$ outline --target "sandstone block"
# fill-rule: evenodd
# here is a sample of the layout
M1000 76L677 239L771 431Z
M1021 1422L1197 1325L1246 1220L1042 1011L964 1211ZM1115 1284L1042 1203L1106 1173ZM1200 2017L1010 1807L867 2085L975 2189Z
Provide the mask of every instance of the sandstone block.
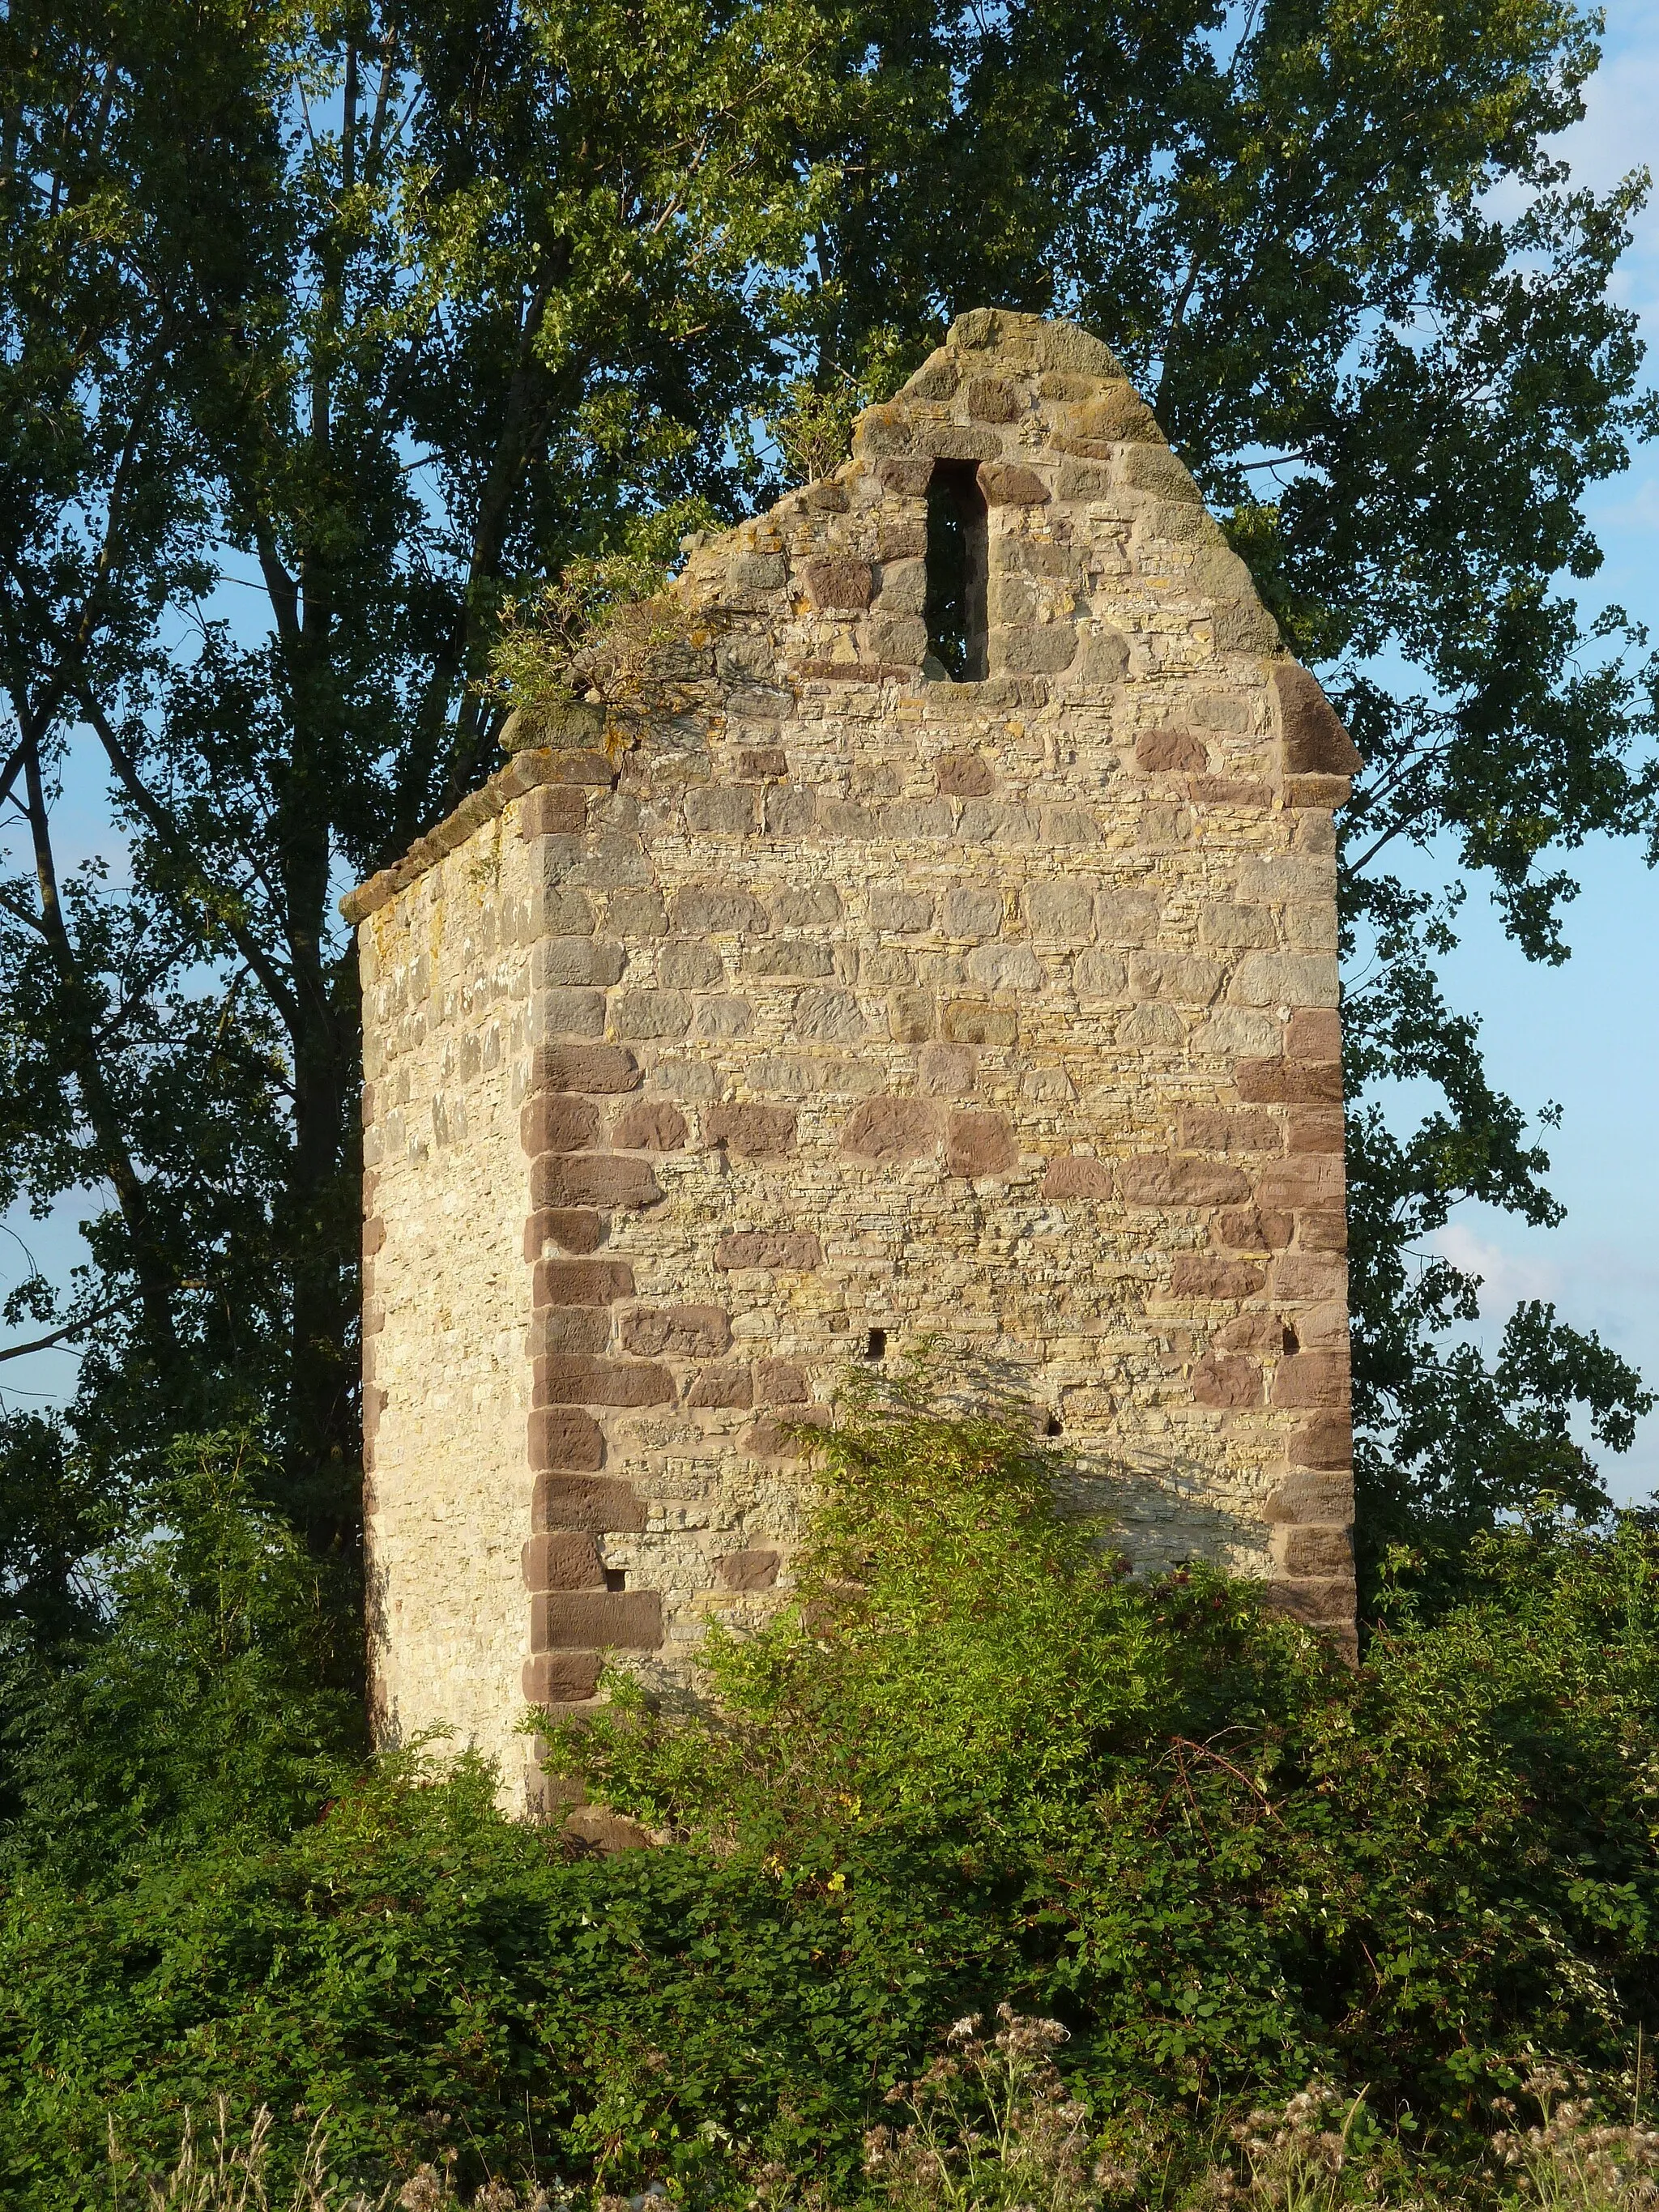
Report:
M1252 1352L1278 1358L1296 1350L1297 1339L1281 1315L1253 1311L1237 1316L1217 1334L1213 1342L1218 1350L1229 1352Z
M811 1270L822 1263L818 1238L814 1233L789 1231L735 1231L720 1237L715 1246L713 1261L716 1268L726 1270L756 1267L779 1270Z
M544 936L532 949L532 983L538 990L565 986L607 986L618 981L626 962L622 945L612 941L597 940L588 935Z
M832 557L809 561L805 570L805 586L816 606L826 609L865 610L870 605L872 592L872 577L869 562L842 557Z
M1126 996L1128 989L1127 968L1122 960L1106 951L1091 949L1079 953L1073 964L1073 982L1079 997L1119 1001Z
M863 1038L866 1025L856 999L850 992L830 989L808 989L796 994L791 1018L794 1033L802 1038L834 1042L853 1042Z
M657 957L657 979L663 988L680 991L692 991L719 985L725 981L726 969L722 957L708 944L696 939L677 939L664 945Z
M875 608L883 615L923 616L926 608L927 587L925 562L917 559L893 561L884 563L878 578Z
M969 380L966 388L966 403L970 417L986 422L1001 423L1014 422L1022 411L1021 403L1015 387L1006 380L993 378L978 378Z
M920 1088L924 1096L955 1097L970 1095L976 1084L976 1056L969 1045L935 1040L924 1044L918 1063Z
M680 934L700 937L763 933L769 926L769 915L752 894L738 887L710 884L691 884L676 892L672 902L672 927Z
M605 1000L603 993L596 990L573 988L550 988L538 992L535 1009L536 1032L540 1036L603 1036L605 1025Z
M591 1534L558 1531L531 1536L525 1544L522 1555L522 1571L526 1588L534 1592L560 1589L605 1589L605 1571Z
M810 1391L805 1376L793 1362L775 1358L762 1358L755 1363L753 1375L755 1401L758 1405L773 1407L804 1405L810 1401Z
M948 1114L945 1132L945 1166L949 1174L971 1179L1006 1174L1017 1164L1017 1150L1012 1126L1005 1115L993 1111L959 1109Z
M1129 962L1129 988L1136 998L1197 1006L1206 1006L1220 988L1224 971L1221 963L1211 959L1180 952L1149 950L1132 953Z
M735 1592L751 1592L771 1589L776 1583L781 1562L779 1553L774 1550L757 1549L726 1554L716 1562L716 1578L720 1588Z
M624 1151L672 1152L683 1148L687 1139L688 1126L684 1114L669 1101L658 1099L641 1102L625 1108L612 1124L611 1140L613 1146Z
M1208 767L1207 746L1196 732L1186 728L1162 727L1141 732L1135 740L1135 765L1146 773L1203 773Z
M1078 631L1073 623L1059 622L993 629L988 645L993 669L1014 673L1058 673L1070 667L1078 652Z
M688 1407L705 1409L749 1408L754 1401L751 1372L747 1365L733 1364L708 1368L694 1379L685 1398Z
M726 1350L731 1343L730 1321L723 1309L711 1304L678 1304L661 1309L638 1308L623 1315L619 1335L624 1352L652 1359L665 1355L680 1358L711 1358Z
M1285 1150L1292 1153L1308 1152L1340 1154L1345 1151L1346 1133L1344 1115L1340 1107L1296 1109L1285 1116Z
M559 1043L539 1047L533 1058L532 1089L612 1094L635 1089L641 1079L639 1066L632 1053L620 1047L600 1044Z
M586 1475L596 1474L605 1462L604 1438L598 1425L588 1413L573 1407L548 1407L532 1410L528 1422L528 1455L531 1472L544 1476L554 1471ZM618 1508L624 1498L641 1528L644 1524L631 1491L623 1481L609 1480L574 1484L573 1496L586 1501L581 1510L591 1514L603 1502L608 1510ZM568 1521L544 1517L536 1522L537 1528L626 1528L635 1524L630 1520L596 1522L587 1519ZM565 1501L562 1489L551 1496L550 1504L561 1506Z
M934 763L937 787L942 795L975 799L988 795L994 787L994 779L989 764L978 753L952 752L938 755Z
M1100 1160L1085 1155L1069 1155L1053 1159L1048 1166L1039 1192L1044 1200L1059 1200L1079 1198L1107 1200L1114 1194L1114 1181L1109 1168Z
M919 616L908 614L888 614L876 611L867 619L868 650L872 657L884 664L893 663L907 667L919 665L927 648L927 631L925 621Z
M521 1686L526 1704L540 1706L560 1706L594 1697L603 1662L599 1652L562 1651L538 1654L525 1661L521 1672Z
M1326 775L1346 778L1357 775L1364 765L1357 749L1315 678L1305 669L1289 659L1274 661L1270 678L1279 708L1287 775Z
M1000 890L991 887L957 885L947 893L943 911L945 933L959 939L981 939L996 936L1000 928L1003 916L1003 896Z
M1031 507L1048 504L1052 495L1042 478L1029 468L994 461L982 462L978 472L979 484L988 506Z
M1140 1206L1212 1206L1229 1204L1249 1194L1249 1179L1237 1168L1196 1158L1146 1153L1121 1161L1117 1171L1119 1187L1127 1203Z
M764 745L742 748L738 754L738 773L740 778L746 780L781 779L788 774L787 755L781 746Z
M1241 1098L1251 1103L1292 1104L1340 1103L1342 1094L1340 1062L1311 1062L1287 1058L1239 1060L1235 1070L1235 1080Z
M1263 1400L1262 1370L1252 1360L1237 1358L1216 1358L1212 1356L1199 1363L1191 1372L1191 1389L1196 1403L1220 1408L1242 1409L1261 1406Z
M1012 1046L1017 1041L1018 1018L1012 1008L998 1008L963 1000L950 1002L943 1010L941 1024L945 1037L951 1042L982 1046Z
M1354 1495L1352 1474L1344 1468L1331 1473L1297 1467L1287 1473L1262 1506L1263 1519L1271 1524L1296 1523L1321 1524L1349 1529L1353 1521Z
M644 889L623 889L613 892L607 903L607 925L618 936L624 939L661 935L667 929L667 917L661 895L654 887Z
M611 1318L609 1309L601 1305L549 1308L536 1318L535 1334L538 1353L563 1355L568 1353L592 1354L605 1352L610 1344Z
M578 1208L553 1207L535 1209L527 1218L524 1239L524 1257L532 1264L542 1257L547 1243L556 1243L567 1252L592 1253L604 1240L605 1220L597 1211Z
M793 1107L746 1103L714 1104L704 1115L704 1133L708 1143L722 1146L738 1157L762 1158L783 1157L795 1147L796 1109Z
M1199 916L1199 937L1201 945L1231 949L1268 949L1277 943L1273 915L1267 908L1229 902L1219 902L1201 908Z
M779 927L801 927L831 925L842 919L842 903L836 888L826 881L787 886L777 894L774 902L775 920Z
M933 996L927 993L914 990L900 990L892 994L888 1006L890 1034L895 1042L914 1043L933 1038L937 1023L937 1012Z
M1291 1468L1340 1471L1350 1483L1352 1446L1351 1423L1346 1411L1317 1413L1287 1439L1286 1457Z
M656 1204L662 1197L661 1190L647 1163L627 1156L598 1153L545 1153L532 1160L531 1170L532 1206L586 1206L640 1207Z
M531 1641L532 1654L567 1648L652 1650L662 1643L661 1598L656 1591L560 1591L533 1594L531 1604Z
M1086 944L1095 933L1094 896L1091 882L1062 879L1034 883L1024 893L1023 904L1027 923L1035 937L1044 942L1078 945Z
M1034 992L1042 989L1048 979L1041 961L1027 944L1000 944L977 945L968 956L967 969L969 981L986 990L1006 992Z
M765 977L801 978L827 976L834 973L834 958L830 945L818 940L790 938L766 940L745 948L743 964L746 973Z
M1309 1008L1294 1011L1286 1027L1285 1051L1287 1057L1313 1061L1338 1061L1341 1054L1340 1020L1335 1009ZM1334 898L1334 881L1330 888L1330 898Z
M1275 1407L1346 1411L1349 1401L1349 1366L1346 1355L1310 1351L1282 1360L1274 1376L1272 1401Z
M527 1097L520 1111L520 1140L526 1152L533 1156L547 1152L582 1151L596 1143L599 1125L598 1110L589 1097L559 1092L538 1092Z
M541 1260L536 1265L533 1279L532 1303L537 1309L560 1305L609 1304L635 1294L632 1267L623 1261L585 1260L568 1261Z
M1282 1574L1292 1577L1352 1577L1355 1571L1352 1540L1347 1527L1290 1524L1279 1528L1274 1547L1277 1563Z
M635 988L618 993L613 1017L618 1035L631 1041L651 1042L684 1038L690 1028L693 1012L690 997L680 991Z
M1182 1149L1233 1152L1279 1152L1282 1141L1279 1121L1268 1112L1220 1108L1188 1108L1182 1111L1178 1122L1179 1142Z
M1177 459L1166 448L1146 442L1127 445L1119 456L1116 471L1117 481L1126 486L1150 491L1170 501L1199 505L1201 496L1195 483Z
M1335 957L1320 954L1249 952L1238 962L1230 994L1244 1005L1336 1006L1338 988Z
M544 1406L594 1405L608 1407L640 1407L673 1402L678 1395L672 1376L665 1369L650 1363L550 1353L535 1361L534 1389Z
M841 1148L847 1156L884 1165L919 1157L933 1150L940 1136L939 1110L926 1100L880 1097L870 1099L854 1111L843 1133Z

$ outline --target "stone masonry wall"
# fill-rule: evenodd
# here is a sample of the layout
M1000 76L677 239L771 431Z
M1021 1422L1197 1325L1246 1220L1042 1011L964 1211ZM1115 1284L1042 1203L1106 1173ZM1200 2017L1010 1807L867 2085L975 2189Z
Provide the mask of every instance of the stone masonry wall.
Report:
M369 1081L371 1398L379 1405L370 1514L380 1698L388 1729L444 1719L500 1756L516 1802L522 1700L580 1703L608 1647L659 1680L678 1681L709 1612L750 1619L787 1590L801 1477L787 1422L820 1418L848 1363L929 1336L1045 1414L1076 1468L1077 1504L1104 1514L1142 1567L1202 1553L1270 1580L1282 1605L1351 1642L1353 1603L1334 827L1357 757L1312 679L1291 661L1189 480L1105 349L1072 326L988 313L966 318L894 404L866 413L845 469L691 554L678 589L707 635L700 704L612 759L574 715L560 744L526 751L402 864L347 902L362 926ZM926 487L935 459L974 462L989 507L990 676L959 685L924 677Z

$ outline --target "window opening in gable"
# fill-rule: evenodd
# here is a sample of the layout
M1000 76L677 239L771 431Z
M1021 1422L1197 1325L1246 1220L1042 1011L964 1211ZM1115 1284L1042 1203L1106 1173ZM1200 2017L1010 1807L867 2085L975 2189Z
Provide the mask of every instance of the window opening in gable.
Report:
M934 463L927 490L926 615L930 653L923 672L932 678L958 682L982 680L988 673L988 533L987 506L973 462L940 460Z

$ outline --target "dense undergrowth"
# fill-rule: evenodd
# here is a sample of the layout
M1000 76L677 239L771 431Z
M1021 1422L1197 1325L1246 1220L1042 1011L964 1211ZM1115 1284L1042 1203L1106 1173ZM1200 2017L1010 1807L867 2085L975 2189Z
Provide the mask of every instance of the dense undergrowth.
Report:
M1139 2202L1212 2194L1228 2125L1309 2089L1393 2148L1365 2185L1395 2197L1505 2189L1501 2148L1547 2065L1628 2123L1659 2015L1659 1534L1641 1514L1589 1530L1547 1513L1480 1538L1429 1604L1403 1565L1383 1595L1358 1674L1261 1607L1256 1591L1200 1569L1138 1581L1052 1505L1054 1466L1018 1425L866 1401L852 1404L822 1452L820 1510L799 1604L750 1641L714 1637L706 1657L721 1719L648 1711L622 1686L622 1723L567 1744L592 1790L658 1831L660 1847L602 1860L495 1812L490 1774L434 1747L365 1766L329 1684L302 1679L320 1595L212 1452L118 1577L112 1631L51 1678L18 1678L0 1925L0 2203L24 2212L111 2203L108 2129L141 2175L175 2160L185 2118L225 2096L233 2133L266 2106L272 2191L288 2188L319 2120L342 2185L399 2189L424 2166L469 2192L495 2176L623 2197L657 2183L690 2205L835 2203L893 2190L868 2146L958 2020L995 2013L1058 2022L1057 2078Z

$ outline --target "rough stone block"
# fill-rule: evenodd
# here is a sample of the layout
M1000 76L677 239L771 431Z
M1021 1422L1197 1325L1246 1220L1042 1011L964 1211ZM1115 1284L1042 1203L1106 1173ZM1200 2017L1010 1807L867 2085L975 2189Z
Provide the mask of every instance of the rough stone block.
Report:
M816 607L861 611L870 606L872 592L872 576L869 562L846 557L830 557L809 561L805 568L805 586Z
M1304 1352L1281 1361L1274 1376L1272 1401L1276 1407L1346 1411L1350 1399L1349 1364L1345 1354L1326 1352Z
M695 937L759 933L769 927L769 916L761 902L749 892L736 886L692 883L678 890L672 902L672 927L680 934Z
M586 1405L626 1407L672 1403L678 1395L672 1376L665 1369L651 1363L550 1353L534 1362L533 1388L538 1399L546 1407Z
M640 1308L623 1315L619 1337L624 1352L642 1357L711 1358L726 1351L731 1343L730 1322L723 1308L708 1304L678 1304L661 1309Z
M681 1149L687 1140L688 1125L683 1113L669 1101L658 1099L641 1102L624 1108L611 1125L611 1143L619 1150L666 1152Z
M605 1588L605 1571L591 1534L562 1531L532 1535L523 1547L522 1571L526 1585L532 1592Z
M738 1157L757 1158L781 1158L793 1150L796 1139L796 1109L789 1106L744 1103L715 1104L708 1109L702 1121L707 1142L720 1146Z
M778 927L828 927L842 920L843 912L842 898L835 885L825 881L787 885L778 892L774 901L774 916Z
M994 787L994 778L989 764L978 753L949 752L936 756L934 767L937 787L941 795L971 798L988 796Z
M765 1407L805 1405L810 1401L810 1391L805 1376L793 1362L776 1358L763 1358L754 1363L753 1377L755 1403Z
M656 1591L560 1591L536 1593L532 1596L530 1638L532 1653L569 1648L655 1650L662 1644L662 1601Z
M822 1257L817 1236L812 1232L752 1231L731 1232L717 1240L713 1260L717 1269L732 1270L756 1267L776 1270L811 1270L820 1266Z
M635 988L618 993L613 1017L617 1034L634 1042L672 1041L684 1037L690 1026L693 1009L690 995L679 991Z
M948 1114L945 1129L945 1164L948 1174L974 1179L1006 1174L1016 1165L1018 1156L1012 1128L1006 1115L988 1110L959 1109Z
M546 1706L586 1699L595 1696L603 1662L599 1652L564 1651L538 1654L525 1661L520 1681L525 1701L532 1705Z
M574 1407L548 1407L532 1410L528 1424L528 1453L530 1471L539 1475L552 1471L593 1474L604 1465L605 1449L602 1431L589 1414ZM626 1484L612 1480L602 1483L575 1485L585 1498L590 1492L614 1504L625 1492L633 1510L632 1493ZM567 1522L543 1517L537 1523L538 1528L595 1526L587 1520ZM625 1521L596 1524L604 1527L626 1527L631 1524Z
M1224 1206L1249 1195L1250 1184L1243 1172L1231 1166L1186 1157L1148 1153L1122 1160L1117 1170L1118 1185L1127 1203L1139 1206L1191 1207Z
M527 1217L524 1241L524 1257L532 1264L541 1258L548 1243L556 1243L566 1251L586 1254L595 1250L603 1243L606 1226L604 1217L593 1210L577 1208L551 1207L536 1209Z
M533 1060L532 1089L612 1094L635 1089L641 1079L638 1064L631 1052L616 1045L572 1043L552 1043L538 1048Z
M1271 671L1271 681L1279 707L1286 774L1295 775L1321 775L1347 778L1358 774L1363 765L1358 751L1314 678L1297 663L1287 659L1275 661Z
M546 1153L532 1160L531 1169L531 1200L536 1208L569 1206L641 1207L659 1203L663 1194L649 1166L644 1161L627 1156L596 1152L592 1153Z
M945 1037L951 1042L986 1047L1012 1046L1018 1036L1018 1017L1012 1007L1000 1008L965 1000L948 1003L942 1011L941 1025Z
M533 1279L532 1302L536 1308L574 1304L603 1304L629 1297L635 1293L632 1267L621 1261L541 1261L536 1264Z
M1046 1170L1039 1194L1044 1200L1060 1200L1080 1198L1110 1199L1115 1188L1111 1171L1105 1163L1085 1155L1069 1155L1052 1160Z
M1313 1062L1287 1058L1239 1060L1233 1077L1241 1098L1249 1103L1290 1104L1340 1103L1342 1097L1341 1068L1339 1061Z
M582 1151L597 1142L599 1126L599 1112L590 1098L568 1093L541 1092L527 1097L520 1111L520 1141L526 1154Z
M716 1562L716 1581L721 1589L735 1592L753 1592L772 1589L776 1584L781 1562L779 1553L774 1550L756 1549L726 1554Z
M1263 1402L1263 1376L1260 1366L1253 1360L1237 1358L1216 1358L1212 1356L1200 1362L1191 1373L1191 1390L1196 1403L1218 1408L1242 1409L1260 1407Z
M748 1409L754 1401L750 1368L743 1364L730 1364L708 1368L694 1379L685 1396L688 1407L708 1409L732 1408Z
M982 463L978 471L979 484L988 506L1033 507L1048 504L1052 495L1048 484L1034 471L1019 465L988 461Z
M1074 623L1059 621L1032 625L993 629L988 644L993 669L1013 673L1058 673L1069 668L1077 654L1079 638Z
M878 1164L889 1164L923 1156L935 1149L942 1132L939 1111L927 1100L882 1097L870 1099L854 1111L843 1133L840 1149L848 1157Z
M1208 767L1208 749L1203 739L1193 730L1174 727L1161 727L1140 732L1135 742L1136 767L1147 773L1203 773Z

